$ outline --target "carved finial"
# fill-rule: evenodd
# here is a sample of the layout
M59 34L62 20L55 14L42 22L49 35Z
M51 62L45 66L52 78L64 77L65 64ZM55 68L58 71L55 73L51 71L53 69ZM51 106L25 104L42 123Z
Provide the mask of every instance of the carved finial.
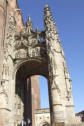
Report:
M56 34L57 32L57 31L55 23L53 19L51 11L49 6L47 4L44 9L44 18L45 28L50 30L51 29L55 31Z
M33 26L30 16L28 16L27 25L27 26L31 26L32 27Z
M39 30L37 26L36 29L37 41L39 38Z
M47 5L44 7L50 9L48 5Z
M51 13L50 8L47 4L44 9L44 12L45 16L52 16Z
M36 27L36 33L40 32L39 31L38 27Z
M31 22L31 18L32 17L28 16L28 22Z
M33 26L30 16L28 16L27 25L26 23L27 28L27 32L30 33L31 33L32 27Z

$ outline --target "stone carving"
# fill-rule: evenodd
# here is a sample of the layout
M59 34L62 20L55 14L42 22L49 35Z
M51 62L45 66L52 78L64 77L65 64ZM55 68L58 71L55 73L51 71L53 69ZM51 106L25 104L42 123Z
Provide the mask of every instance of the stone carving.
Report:
M7 48L9 44L10 47L11 46L13 46L14 37L15 29L15 21L13 12L11 13L10 14L9 21L9 25L7 34L7 38L8 42L7 40Z
M7 94L6 94L3 92L1 92L0 95L0 108L7 108L8 106L7 107L8 103L8 98Z
M53 80L53 82L51 88L53 90L57 90L57 91L59 95L60 96L61 96L61 92L59 87L57 83L56 85L56 80Z
M30 16L28 16L28 20L26 24L27 28L26 30L28 34L31 34L32 30L32 26L33 26Z
M15 28L15 24L14 13L12 12L10 12L8 22L8 30L7 28L8 32L7 30L6 40L5 47L6 47L4 51L4 59L8 64L8 60L9 56L14 57L11 55L14 55L13 51L14 41Z
M69 102L72 97L72 89L70 87L69 90L67 92L67 96L66 97Z
M51 86L50 84L52 90L56 90L57 91L59 96L61 96L61 91L58 84L57 85L56 78L58 75L53 75L55 74L50 73L49 78L50 78L50 82ZM51 70L51 72L52 72L52 71Z
M21 49L17 51L15 55L15 59L27 58L27 51L23 49Z
M15 57L17 59L21 58L19 59L23 58L21 59L26 58L27 58L31 57L29 58L36 57L47 57L45 42L44 37L44 32L39 32L38 28L37 27L36 32L33 31L32 26L32 22L29 16L28 19L26 26L26 29L23 33L23 29L20 33L21 34L16 34L15 37L15 42L16 40L15 44L15 48L16 52ZM23 49L25 51L19 51ZM20 52L25 52L23 53Z
M5 80L2 80L0 84L0 105L1 107L0 108L6 108L8 103L8 99L7 90L7 86L9 86L5 84ZM2 101L3 101L3 102L2 103Z
M66 97L69 102L72 96L72 91L71 82L68 70L67 65L63 62L64 69L64 72L66 85L67 90L66 88L67 92L67 96Z
M3 74L10 76L9 75L9 66L4 64L3 65Z
M8 89L8 83L9 81L5 79L1 81L0 86L0 92L4 92L6 95L8 92L7 93Z
M48 59L49 64L48 68L49 66L49 75L51 87L52 90L56 90L59 96L61 95L60 89L56 81L56 76L57 78L56 72L56 68L57 66L54 58L52 58L56 56L55 55L54 49L52 52L52 48L51 50L48 55L49 55L49 61ZM50 46L50 48L51 48L51 47Z

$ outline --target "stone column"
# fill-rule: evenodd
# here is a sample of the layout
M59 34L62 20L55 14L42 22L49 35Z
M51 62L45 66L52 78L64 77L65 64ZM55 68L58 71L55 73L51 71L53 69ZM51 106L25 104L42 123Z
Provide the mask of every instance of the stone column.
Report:
M66 88L67 93L66 98L65 110L65 114L66 122L65 120L66 124L69 123L73 123L74 124L76 120L75 118L74 107L72 95L72 88L71 81L67 67L67 66L64 62L64 72L65 76Z
M4 109L6 101L6 95L3 90L4 90L4 80L2 79L3 69L3 53L4 43L5 33L5 29L6 15L6 0L0 0L0 121L1 125L4 125L4 114L2 113L6 113L5 109Z
M32 126L35 126L35 111L36 109L40 109L40 94L39 81L39 76L35 75L37 76L32 76L31 79L31 99L32 105L31 103L32 107Z
M46 43L48 59L48 63L49 79L48 77L49 83L49 89L50 103L51 119L51 125L55 125L60 126L64 125L66 118L65 119L66 112L66 108L65 110L66 104L67 90L67 86L65 76L65 70L64 63L66 67L66 64L64 54L58 35L58 34L55 23L54 22L51 14L50 9L47 5L44 10L44 21L45 25Z
M0 81L1 83L2 75L2 67L3 55L2 56L3 52L4 38L5 38L4 35L5 28L5 24L6 16L5 18L6 6L6 0L1 0L0 3Z
M15 83L13 72L14 72L13 69L14 66L12 58L13 56L14 58L13 45L12 43L14 42L14 30L15 28L14 17L12 13L9 17L8 28L6 39L6 49L4 49L4 53L2 63L3 69L2 76L1 89L0 87L1 93L0 100L0 104L2 104L2 106L0 106L1 107L1 111L4 118L3 120L4 122L4 126L8 125L8 126L12 125L10 126L14 126L14 111L13 113L14 103L13 105L14 101L14 91L15 93L14 88L15 90L14 86L15 88L14 81ZM8 116L5 116L6 115Z

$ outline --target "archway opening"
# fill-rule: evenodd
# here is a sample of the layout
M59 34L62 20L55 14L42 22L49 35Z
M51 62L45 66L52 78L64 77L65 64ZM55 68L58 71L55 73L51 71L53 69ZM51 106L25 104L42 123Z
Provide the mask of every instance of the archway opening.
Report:
M26 123L30 123L33 126L35 126L36 121L36 117L35 119L37 113L39 112L46 111L46 110L49 111L49 104L48 85L47 76L48 74L46 65L41 63L40 61L38 64L34 61L34 64L33 61L29 61L31 62L26 62L21 65L18 70L16 74L16 78L15 91L15 107L16 111L15 116L16 117L15 122L19 124L24 123L22 122ZM38 68L39 65L39 69L35 69ZM43 117L38 117L41 118ZM40 76L41 75L43 76Z
M50 111L49 98L48 85L49 87L47 78L45 78L45 77L40 75L39 77L39 81L40 95L40 108L36 108L35 113L35 126L39 125L40 126L40 124L43 124L43 122L46 122L50 124ZM38 104L38 101L37 102Z
M50 122L50 117L49 102L48 83L47 78L43 77L45 76L38 75L35 75L30 77L31 79L31 100L32 98L31 103L32 109L31 107L32 119L32 126L36 126L40 124L41 122L48 121L49 124ZM45 121L44 119L45 117Z
M48 84L47 79L43 76L38 75L34 75L29 77L25 80L20 78L18 79L17 77L16 86L16 98L17 96L16 101L17 99L16 104L17 108L16 112L19 112L15 115L17 115L17 122L19 122L19 125L23 119L25 123L29 123L28 122L32 124L32 126L33 126L37 125L38 121L35 120L37 120L42 121L40 122L44 121L44 115L47 120L48 120L49 117L49 119L48 123L50 120L49 102L48 87ZM40 112L38 119L34 119L37 118L37 117L38 112L39 114ZM46 116L47 113L47 118Z

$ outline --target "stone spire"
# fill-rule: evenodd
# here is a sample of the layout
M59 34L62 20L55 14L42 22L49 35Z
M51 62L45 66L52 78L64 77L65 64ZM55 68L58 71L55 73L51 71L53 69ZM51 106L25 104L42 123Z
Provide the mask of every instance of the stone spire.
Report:
M30 16L28 16L27 25L26 23L27 29L27 31L30 35L32 28L33 24L32 23Z
M50 8L47 4L44 9L44 19L45 27L47 30L51 28L52 27L51 31L53 29L56 34L57 32L56 26L53 19L52 14L50 10Z
M66 63L63 49L60 42L56 26L53 20L53 18L50 9L48 5L46 5L46 7L44 9L44 19L45 29L46 39L46 43L48 59L48 67L50 82L50 100L52 103L51 112L53 115L51 114L51 121L55 124L61 122L65 122L66 119L68 122L68 119L72 121L73 120L75 116L74 115L74 110L72 106L73 106L72 93L70 79L68 69ZM67 118L68 116L65 117L64 113L65 113L67 114L65 115L70 115L71 109L72 109L73 114L72 115L71 113L72 117ZM64 109L63 106L63 102L67 107L68 105L67 111L66 111L66 107ZM66 112L63 110L65 109Z

